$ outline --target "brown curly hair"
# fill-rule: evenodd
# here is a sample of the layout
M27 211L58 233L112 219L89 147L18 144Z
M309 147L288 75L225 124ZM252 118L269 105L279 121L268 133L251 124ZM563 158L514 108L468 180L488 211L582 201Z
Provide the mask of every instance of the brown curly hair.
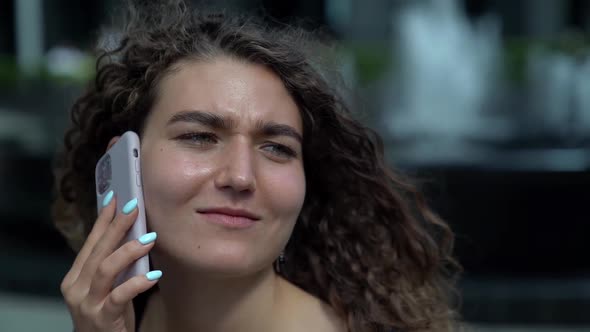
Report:
M74 103L71 113L72 123L65 136L65 149L58 156L56 167L57 196L53 206L54 221L74 249L80 248L95 219L94 167L112 137L129 130L142 133L143 123L157 96L158 84L182 60L195 60L226 56L268 67L278 75L299 107L304 129L303 149L307 191L303 207L285 252L286 262L281 272L284 278L330 304L347 323L350 331L441 331L453 329L457 320L455 284L460 268L452 256L453 232L427 205L422 195L410 181L390 169L384 160L383 145L377 133L354 120L349 108L306 51L315 39L300 29L288 26L272 27L251 16L206 13L189 9L183 1L156 2L128 6L126 23L113 48L106 46L99 50L96 76L84 95Z

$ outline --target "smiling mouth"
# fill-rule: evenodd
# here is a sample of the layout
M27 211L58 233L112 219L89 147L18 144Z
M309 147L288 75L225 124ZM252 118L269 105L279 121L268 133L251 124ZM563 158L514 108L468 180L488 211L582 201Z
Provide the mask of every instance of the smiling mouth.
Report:
M206 221L214 224L221 225L228 228L233 228L240 229L252 227L257 221L253 219L247 217L241 216L230 215L222 213L212 212L199 212L199 214L203 216Z
M197 210L197 213L202 216L205 221L228 228L241 229L252 227L260 218L260 217L250 211L238 209L227 208L221 207L223 208L214 208Z
M212 207L200 209L197 209L197 212L204 217L205 221L229 228L240 229L252 227L255 223L261 219L261 217L253 212L242 208L237 208L225 206L220 206L218 207Z

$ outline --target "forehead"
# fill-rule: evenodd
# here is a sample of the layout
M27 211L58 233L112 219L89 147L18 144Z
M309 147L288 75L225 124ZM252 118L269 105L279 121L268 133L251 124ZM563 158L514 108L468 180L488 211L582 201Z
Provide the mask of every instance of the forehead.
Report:
M218 58L210 61L187 61L176 65L175 69L160 82L157 93L157 99L150 116L155 121L165 123L173 114L185 110L201 110L213 112L236 120L239 125L245 122L253 124L260 120L277 122L290 125L301 131L302 127L299 111L297 106L278 76L269 69L263 66L225 58Z

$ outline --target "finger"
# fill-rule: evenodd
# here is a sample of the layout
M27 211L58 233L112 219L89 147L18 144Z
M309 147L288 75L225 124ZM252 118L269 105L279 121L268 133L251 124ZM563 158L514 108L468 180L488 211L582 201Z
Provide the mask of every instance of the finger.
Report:
M120 244L125 235L137 218L138 214L137 208L134 208L128 215L122 212L118 212L114 220L112 221L103 235L96 244L85 262L77 281L80 282L84 285L89 285L98 267L106 257L108 257Z
M112 319L120 316L133 298L154 286L162 275L161 271L157 270L148 272L146 275L137 276L133 277L114 289L112 291L105 300L103 310L108 319Z
M82 268L88 257L94 248L99 239L102 237L115 215L116 207L116 197L112 191L107 195L103 201L103 206L83 246L78 253L69 271L64 278L63 283L66 284L71 284L77 279Z
M89 300L95 303L102 302L110 291L117 276L127 267L138 259L146 255L153 246L157 236L155 232L143 235L137 240L130 241L115 251L100 264L92 281L89 293Z

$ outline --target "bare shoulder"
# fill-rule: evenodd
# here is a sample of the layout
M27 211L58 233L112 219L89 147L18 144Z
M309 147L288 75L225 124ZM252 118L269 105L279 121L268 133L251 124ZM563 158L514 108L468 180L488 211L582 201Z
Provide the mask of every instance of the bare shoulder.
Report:
M338 316L332 307L328 304L302 289L294 285L287 281L286 290L289 294L289 303L288 305L290 313L289 317L285 319L286 325L281 331L314 331L337 332L348 332L346 323L342 317Z

